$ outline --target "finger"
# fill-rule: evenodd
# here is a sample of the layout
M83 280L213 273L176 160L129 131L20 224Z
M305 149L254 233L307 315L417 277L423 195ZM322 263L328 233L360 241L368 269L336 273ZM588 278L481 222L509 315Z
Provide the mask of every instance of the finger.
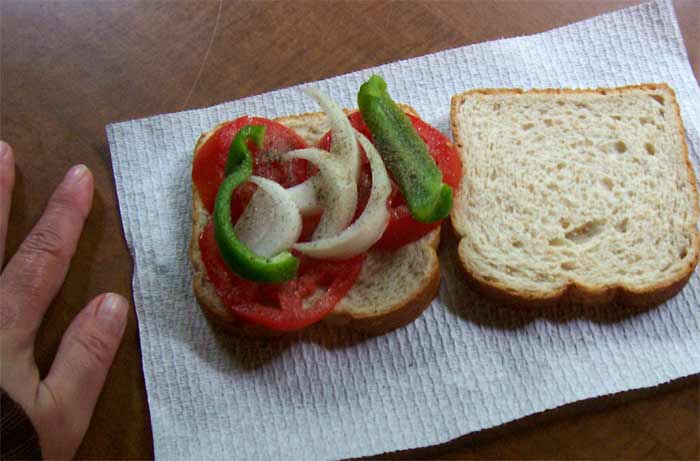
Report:
M44 213L8 264L0 277L0 288L2 308L16 309L17 327L35 332L38 327L46 309L62 285L86 218L91 207L93 194L93 178L86 166L78 165L71 169L51 197Z
M4 260L4 255L12 194L12 190L14 186L15 175L14 166L14 157L12 149L9 144L5 143L4 141L0 141L0 268Z
M122 338L126 324L128 311L128 303L123 297L116 294L109 293L97 297L86 306L73 321L63 337L56 356L49 373L41 385L38 398L40 403L55 407L67 426L59 442L65 449L66 441L76 449L86 430L109 369ZM51 440L44 440L41 446L51 445Z

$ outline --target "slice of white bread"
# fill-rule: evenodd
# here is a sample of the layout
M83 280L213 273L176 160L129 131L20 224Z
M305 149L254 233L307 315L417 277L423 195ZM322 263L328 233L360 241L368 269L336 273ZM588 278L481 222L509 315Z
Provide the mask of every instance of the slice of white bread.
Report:
M440 272L436 251L439 241L439 228L422 238L395 251L388 252L369 250L358 279L353 287L324 320L331 324L342 325L371 334L379 334L410 323L426 309L439 290ZM193 183L192 235L190 245L190 258L194 267L194 292L202 310L215 322L236 333L255 336L276 335L273 331L239 322L223 304L207 277L198 244L198 238L210 218ZM280 118L276 120L293 129L310 145L315 145L330 128L324 113L310 113ZM199 148L220 125L201 135L195 147L195 155ZM404 110L415 112L407 106L403 106Z
M452 225L459 239L458 255L468 280L481 292L505 303L538 306L575 303L586 305L617 303L642 307L660 302L679 292L697 265L700 243L697 227L699 211L695 177L689 160L684 128L673 89L664 84L648 84L611 89L559 90L480 89L453 96L451 107L451 129L465 169L451 216Z

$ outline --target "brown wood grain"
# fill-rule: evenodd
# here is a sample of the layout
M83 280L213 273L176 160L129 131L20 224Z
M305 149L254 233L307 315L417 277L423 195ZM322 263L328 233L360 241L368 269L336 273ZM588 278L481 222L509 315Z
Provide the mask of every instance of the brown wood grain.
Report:
M0 6L1 45L0 64L0 136L16 148L18 176L9 231L8 254L12 253L40 215L49 194L71 164L86 163L96 177L96 200L64 287L49 310L39 335L36 356L43 373L47 371L61 336L74 315L92 297L107 290L129 295L133 267L121 227L104 128L110 122L208 105L457 46L499 38L539 32L639 2L632 0L557 0L418 2L241 2L205 0L92 0L56 1L1 1ZM700 400L696 376L653 391L635 392L576 405L461 439L441 447L401 453L393 456L456 459L662 459L698 459ZM133 310L124 339L78 457L94 459L140 459L154 456L142 371L135 314ZM675 5L695 76L700 75L700 3L695 0L677 0Z

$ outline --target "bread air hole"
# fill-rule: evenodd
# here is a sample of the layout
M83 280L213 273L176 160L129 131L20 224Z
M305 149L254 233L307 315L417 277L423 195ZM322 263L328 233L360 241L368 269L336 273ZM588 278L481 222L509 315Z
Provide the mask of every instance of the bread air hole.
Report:
M560 224L563 229L567 229L570 225L571 224L570 221L564 218L561 218L560 220Z
M565 244L565 240L558 237L556 238L550 239L548 242L549 246L561 246Z
M615 228L618 232L623 233L627 232L628 224L629 221L628 218L624 218L624 219L618 222L615 226Z
M525 131L526 131L534 127L535 125L534 123L530 122L529 122L522 125L522 130Z
M658 103L663 106L665 102L665 100L663 96L662 95L654 94L648 95Z
M620 140L615 143L615 148L618 153L625 153L627 150L627 146L624 141Z
M576 268L576 264L574 262L568 261L566 262L562 262L561 265L560 265L563 270L573 270Z
M521 248L523 245L522 241L517 240L512 242L512 246L515 248Z
M521 271L515 267L510 265L506 265L505 268L505 272L509 275L516 275L521 273Z
M656 154L656 150L655 146L651 143L645 143L644 146L646 150L649 155L654 155Z
M611 118L616 121L620 121L622 117L619 115L611 115Z
M607 177L602 178L601 183L610 191L612 191L614 184L613 180L609 177L605 176Z
M593 220L587 222L582 225L575 228L565 234L566 239L576 244L581 244L588 241L602 232L606 221L604 220Z
M682 248L679 255L680 257L680 259L685 259L688 254L688 250L685 246L684 248Z

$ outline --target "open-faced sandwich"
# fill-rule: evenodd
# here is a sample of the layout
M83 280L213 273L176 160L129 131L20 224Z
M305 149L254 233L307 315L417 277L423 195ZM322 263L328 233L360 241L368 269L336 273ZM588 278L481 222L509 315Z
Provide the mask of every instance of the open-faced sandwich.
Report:
M375 75L362 85L358 94L359 111L343 111L330 98L315 90L308 91L324 112L288 116L274 120L246 115L224 123L201 135L195 146L192 171L193 191L193 222L190 255L195 270L194 291L201 307L210 318L232 330L248 335L268 335L297 330L323 320L372 333L381 333L413 321L431 302L439 288L440 274L436 251L441 223L451 210L453 190L460 182L462 167L458 154L447 137L420 119L412 108L393 103L382 79Z

